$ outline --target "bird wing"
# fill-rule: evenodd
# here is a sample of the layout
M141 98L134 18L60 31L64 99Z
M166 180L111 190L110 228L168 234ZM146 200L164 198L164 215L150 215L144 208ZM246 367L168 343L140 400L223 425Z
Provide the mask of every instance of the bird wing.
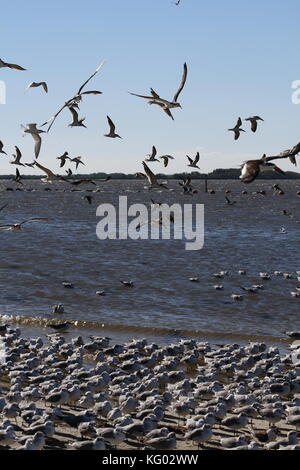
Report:
M22 225L28 222L30 222L42 220L49 220L49 218L44 218L36 217L38 218L33 218L27 219L19 223L18 225Z
M191 165L192 163L193 165L193 161L192 158L190 158L187 154L186 158L187 157Z
M42 140L39 134L31 133L33 134L31 134L35 142L35 148L34 146L35 154L35 158L38 158L40 151Z
M41 85L46 93L48 93L48 87L46 82L41 82Z
M86 91L81 93L81 95L87 95L92 94L96 95L98 94L102 94L102 92L100 91L94 90L90 90L92 91Z
M71 113L73 118L73 122L78 122L78 114L76 110L73 106L68 106L68 108Z
M178 89L175 94L172 101L177 102L178 97L182 90L185 84L187 76L187 64L185 63L184 62L183 71L181 82Z
M157 179L153 172L150 169L145 162L142 162L143 164L144 169L149 182L153 185L157 184Z
M110 129L110 133L113 133L114 135L115 131L115 126L113 122L109 116L107 116L108 121Z
M150 88L151 94L153 97L153 98L160 99L160 96L152 89L154 88Z
M238 119L235 127L240 127L242 125L242 121L240 117Z
M22 156L22 154L20 150L17 146L15 146L16 152L16 156L15 160L16 162L20 162L20 160Z
M10 68L13 69L20 70L24 70L22 71L26 70L26 69L16 64L6 63L5 62L5 66Z
M129 92L131 93L129 94L136 96L147 99L152 100L153 98L153 96L149 96L141 95Z
M105 63L105 61L103 61L96 69L94 73L82 84L78 91L78 94L80 94L82 90L93 77L95 76Z
M154 158L156 156L157 152L155 145L154 147L153 145L152 150L151 158Z
M49 169L43 166L36 161L35 160L35 165L43 171L50 177L55 177L55 174Z
M200 158L200 156L199 152L197 152L194 162L194 164L197 164Z
M167 167L168 165L168 157L164 156L160 157L159 158L163 159L164 163L164 167Z
M272 156L266 158L267 161L275 159L285 158L289 158L293 164L296 164L295 156L300 152L300 142L299 142L291 149L286 150L282 152L278 155Z

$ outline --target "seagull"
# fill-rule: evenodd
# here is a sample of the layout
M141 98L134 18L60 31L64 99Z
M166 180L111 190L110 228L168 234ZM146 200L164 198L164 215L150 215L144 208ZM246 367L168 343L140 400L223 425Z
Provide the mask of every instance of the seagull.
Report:
M160 183L159 184L156 177L154 174L150 169L145 162L142 162L147 178L150 184L149 189L160 188L168 189L164 184Z
M10 63L8 63L4 62L1 58L0 61L0 68L4 68L7 67L11 69L20 70L24 70L22 71L27 70L19 65Z
M173 117L171 113L170 114L170 109L178 107L182 108L181 107L180 103L177 101L180 94L185 84L187 76L187 65L188 64L184 63L183 68L183 72L180 85L173 98L172 101L169 101L160 97L152 88L150 89L151 93L151 96L139 95L140 94L130 93L132 95L147 99L149 104L155 104L159 105L173 120Z
M273 170L282 174L286 174L282 170L273 163L268 162L275 157L266 157L266 154L264 154L261 159L255 160L249 160L245 162L241 165L241 173L240 178L243 183L250 183L256 179L259 174L261 170ZM285 157L280 157L283 158Z
M147 155L151 158L145 159L145 161L150 162L159 161L159 160L155 158L155 157L157 153L156 147L154 146L152 146L152 153Z
M42 140L39 134L41 133L45 133L45 131L38 129L37 130L36 123L31 123L24 126L25 125L21 125L21 127L23 130L23 136L26 132L27 133L31 134L35 142L35 149L34 147L35 153L35 158L38 158L40 151Z
M263 119L258 116L252 116L254 117L249 117L244 120L246 121L250 121L251 125L251 130L254 132L256 132L257 128L257 121L259 120L264 121L264 119Z
M81 160L82 157L79 156L71 159L68 159L72 162L76 163L76 171L79 165L80 164L84 165L85 167L85 165Z
M30 222L42 220L50 220L47 218L30 218L32 219L27 219L19 223L11 224L0 225L0 229L7 230L16 231L21 230L23 224Z
M42 86L45 92L48 93L48 88L47 83L43 81L44 82L31 82L27 87L27 89L30 88Z
M119 137L117 138L122 138L122 137L115 133L115 126L113 122L109 116L107 116L108 124L109 122L110 132L108 134L104 134L104 136L114 138Z
M68 151L64 152L64 154L59 157L57 157L58 160L59 158L61 162L60 163L60 168L62 168L64 166L67 159L71 159L68 156L68 152L66 152Z
M46 182L52 183L52 181L65 181L69 182L67 179L61 176L56 175L49 169L43 166L36 161L35 160L35 165L44 172L45 172L47 176L46 178L42 178L41 181Z
M74 111L74 105L81 101L82 97L82 95L87 95L92 94L96 95L98 94L102 94L102 92L100 91L95 90L87 91L82 91L83 89L88 83L98 72L104 64L104 60L96 69L94 73L81 85L79 89L71 99L67 100L64 104L54 116L53 116L47 121L40 126L42 127L48 124L49 124L47 131L48 132L49 132L54 122L60 113L67 107L70 109L72 106ZM71 110L72 114L74 113Z
M163 159L164 163L164 167L167 167L168 165L169 159L174 159L174 157L170 155L165 155L161 156L158 158Z
M68 106L68 108L70 111L73 117L73 121L67 126L72 127L84 127L86 128L85 124L83 124L84 119L85 121L85 117L83 118L78 119L78 114L74 106Z
M3 150L4 143L3 145L2 141L0 141L0 153L2 153L6 155L8 154L4 151Z
M20 160L22 156L22 154L20 150L17 146L15 146L16 152L17 153L12 155L15 157L15 160L10 162L12 164L23 166L26 166L22 163L20 163Z
M200 158L200 155L198 151L194 160L187 155L187 157L189 161L189 162L188 166L193 168L197 168L200 169L197 165L198 162Z
M240 132L245 132L242 128L241 130L242 121L240 117L239 117L236 124L234 128L228 129L229 131L233 131L235 135L234 139L237 140L239 138L240 134Z

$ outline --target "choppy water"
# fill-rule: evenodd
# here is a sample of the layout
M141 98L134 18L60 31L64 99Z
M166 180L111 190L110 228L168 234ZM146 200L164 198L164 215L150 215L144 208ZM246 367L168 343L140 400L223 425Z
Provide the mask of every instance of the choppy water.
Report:
M300 270L299 245L300 198L296 193L300 188L300 181L278 181L286 193L282 196L273 196L272 185L276 182L258 180L247 186L237 181L211 181L208 186L217 190L215 195L204 193L204 182L198 181L193 184L199 192L192 197L182 195L177 181L169 182L173 192L144 191L144 182L136 180L99 183L101 192L76 191L72 191L62 183L47 185L37 181L25 181L24 191L6 191L7 187L17 187L14 182L0 181L0 205L9 204L0 214L0 223L14 223L30 217L49 217L51 221L26 224L20 232L0 231L1 254L0 277L0 314L19 316L20 320L33 325L32 318L62 319L59 315L51 315L52 305L62 303L66 309L62 318L80 321L76 328L89 326L94 329L103 325L108 329L131 336L130 332L153 337L175 333L179 329L184 335L196 334L221 338L283 337L283 331L299 328L300 298L292 298L290 293L299 284L295 271ZM183 240L98 240L96 236L96 208L101 203L118 204L118 195L127 195L129 204L154 200L170 203L203 203L205 207L205 245L201 251L186 251ZM272 273L276 270L293 273L293 279L272 276L270 281L261 281L258 272L265 271ZM243 292L239 287L262 283L266 287L254 295ZM231 189L230 199L237 201L234 206L225 205L224 189ZM220 280L214 279L213 274L221 270L229 270L229 275ZM230 299L232 293L244 293L244 301L238 302ZM123 287L119 280L133 280L133 289ZM75 289L67 289L62 286L63 281L73 282ZM283 209L293 212L295 217L291 218L281 215ZM251 193L265 188L266 197ZM88 193L94 198L90 206L84 198ZM214 291L214 284L223 284L223 291ZM247 276L237 275L237 269L246 269ZM191 283L188 277L199 277L200 283ZM96 296L96 290L106 290L106 296ZM288 233L281 235L280 230L283 225ZM247 195L240 194L243 189L249 190Z

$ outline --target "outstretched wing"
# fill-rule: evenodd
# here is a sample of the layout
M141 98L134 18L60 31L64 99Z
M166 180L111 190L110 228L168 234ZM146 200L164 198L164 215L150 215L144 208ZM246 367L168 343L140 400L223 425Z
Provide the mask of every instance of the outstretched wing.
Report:
M56 175L49 169L43 166L39 163L36 160L35 162L35 166L36 166L46 173L49 177L52 177Z
M33 218L27 219L19 223L18 225L22 225L26 223L35 221L44 220L51 220L48 218L42 218L36 217L38 218Z
M197 164L200 158L200 156L199 152L197 152L194 162L194 164Z
M87 84L98 72L103 65L104 65L105 61L103 61L96 69L96 71L82 84L78 91L78 94L80 94L82 90Z
M142 162L143 164L144 169L149 182L153 185L157 184L157 180L155 175L154 174L150 169L145 162Z
M267 157L266 156L266 161L277 159L285 158L289 158L291 162L295 165L296 165L296 161L295 157L300 151L300 142L299 142L291 149L286 150L282 152L278 155Z
M173 98L173 101L176 102L177 102L178 97L182 90L185 84L187 76L187 64L185 63L184 62L183 71L181 82L179 87Z
M113 122L109 116L107 116L108 121L110 129L110 133L113 133L114 135L115 131L115 126Z

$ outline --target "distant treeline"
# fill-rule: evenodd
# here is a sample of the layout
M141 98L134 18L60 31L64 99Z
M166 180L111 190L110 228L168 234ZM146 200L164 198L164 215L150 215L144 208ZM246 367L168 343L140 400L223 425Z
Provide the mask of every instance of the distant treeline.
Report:
M216 180L221 179L221 180L228 179L239 179L240 173L240 169L231 168L229 169L223 169L219 168L207 174L208 175L198 172L189 172L175 173L170 175L168 174L158 173L157 176L160 179L166 179L170 180L173 179L177 180L185 176L190 175L193 180L199 179L199 180L207 178ZM99 173L77 174L67 178L70 179L78 179L82 178L99 179L109 177L112 179L124 179L128 180L133 179L137 179L135 174L116 173L107 173L101 172ZM266 172L261 172L259 176L260 179L300 179L300 173L289 171L287 171L285 175L279 175L273 171L268 171ZM40 179L42 175L22 175L22 179ZM0 179L13 179L15 175L0 175Z

